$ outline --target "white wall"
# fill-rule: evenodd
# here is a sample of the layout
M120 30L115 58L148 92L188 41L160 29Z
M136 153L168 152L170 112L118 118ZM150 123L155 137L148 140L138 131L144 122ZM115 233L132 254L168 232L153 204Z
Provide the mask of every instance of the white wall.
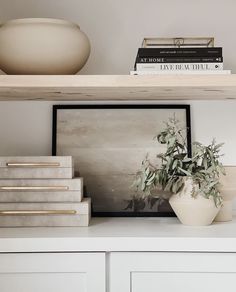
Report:
M29 17L50 17L63 18L77 22L90 38L92 47L91 56L86 66L81 73L86 74L127 74L132 68L137 50L144 36L215 36L217 45L224 47L225 68L236 72L236 58L235 54L236 40L235 32L236 22L235 12L236 8L236 0L230 0L221 1L215 0L109 0L5 0L0 0L0 21L16 18ZM49 155L51 150L51 102L25 102L0 102L0 155ZM236 119L235 111L236 107L236 101L204 102L191 102L192 108L192 120L193 138L205 143L209 143L212 137L216 137L218 141L226 142L224 150L225 154L223 160L225 164L236 165L236 135L235 131Z

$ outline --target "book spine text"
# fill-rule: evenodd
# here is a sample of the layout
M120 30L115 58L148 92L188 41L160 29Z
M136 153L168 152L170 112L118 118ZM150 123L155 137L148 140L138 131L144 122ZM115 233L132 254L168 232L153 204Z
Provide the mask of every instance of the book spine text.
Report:
M158 64L148 63L137 63L136 66L136 70L141 71L165 71L184 70L193 70L191 71L197 70L195 71L202 70L223 70L223 63L162 63Z

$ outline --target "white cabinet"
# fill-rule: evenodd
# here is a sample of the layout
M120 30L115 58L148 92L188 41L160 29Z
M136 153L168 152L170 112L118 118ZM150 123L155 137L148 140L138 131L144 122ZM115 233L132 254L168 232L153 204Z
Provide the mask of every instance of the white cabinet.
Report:
M105 292L105 253L21 253L17 254L0 254L0 292L67 292L71 291L80 292Z
M20 253L0 254L0 292L67 292L71 291L80 292L152 292L160 291L165 292L190 292L210 292L208 291L220 292L224 291L231 292L235 292L236 264L236 253L207 253L141 252L123 252L99 253L70 252L66 253Z
M176 218L93 218L90 227L79 228L0 228L0 292L138 292L224 292L236 292L236 220L204 227L191 227L181 225Z
M137 253L122 253L118 252L110 254L110 292L155 292L159 291L166 292L200 292L210 292L208 291L220 292L224 291L231 292L235 292L236 266L236 253L163 253L159 252Z

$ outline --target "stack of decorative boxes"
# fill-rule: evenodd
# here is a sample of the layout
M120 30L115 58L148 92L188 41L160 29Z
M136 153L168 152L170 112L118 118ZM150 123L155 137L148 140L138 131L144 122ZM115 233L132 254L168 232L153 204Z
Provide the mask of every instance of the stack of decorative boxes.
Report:
M89 198L83 198L83 178L74 178L74 170L72 157L68 156L42 156L40 157L0 157L0 227L14 227L19 226L23 227L42 226L88 226L91 212L91 202Z

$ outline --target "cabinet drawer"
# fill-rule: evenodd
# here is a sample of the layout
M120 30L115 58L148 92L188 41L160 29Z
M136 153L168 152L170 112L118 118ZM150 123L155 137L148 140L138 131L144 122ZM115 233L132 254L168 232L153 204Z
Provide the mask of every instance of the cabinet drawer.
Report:
M236 254L206 253L112 253L110 259L111 274L110 287L110 292L154 292L158 291L167 292L179 291L184 292L209 292L207 291L221 292L227 289L228 292L235 292L236 262Z
M24 254L0 254L0 292L51 292L55 291L60 292L76 291L83 292L105 292L105 253L52 253L44 254L40 253L36 254Z

